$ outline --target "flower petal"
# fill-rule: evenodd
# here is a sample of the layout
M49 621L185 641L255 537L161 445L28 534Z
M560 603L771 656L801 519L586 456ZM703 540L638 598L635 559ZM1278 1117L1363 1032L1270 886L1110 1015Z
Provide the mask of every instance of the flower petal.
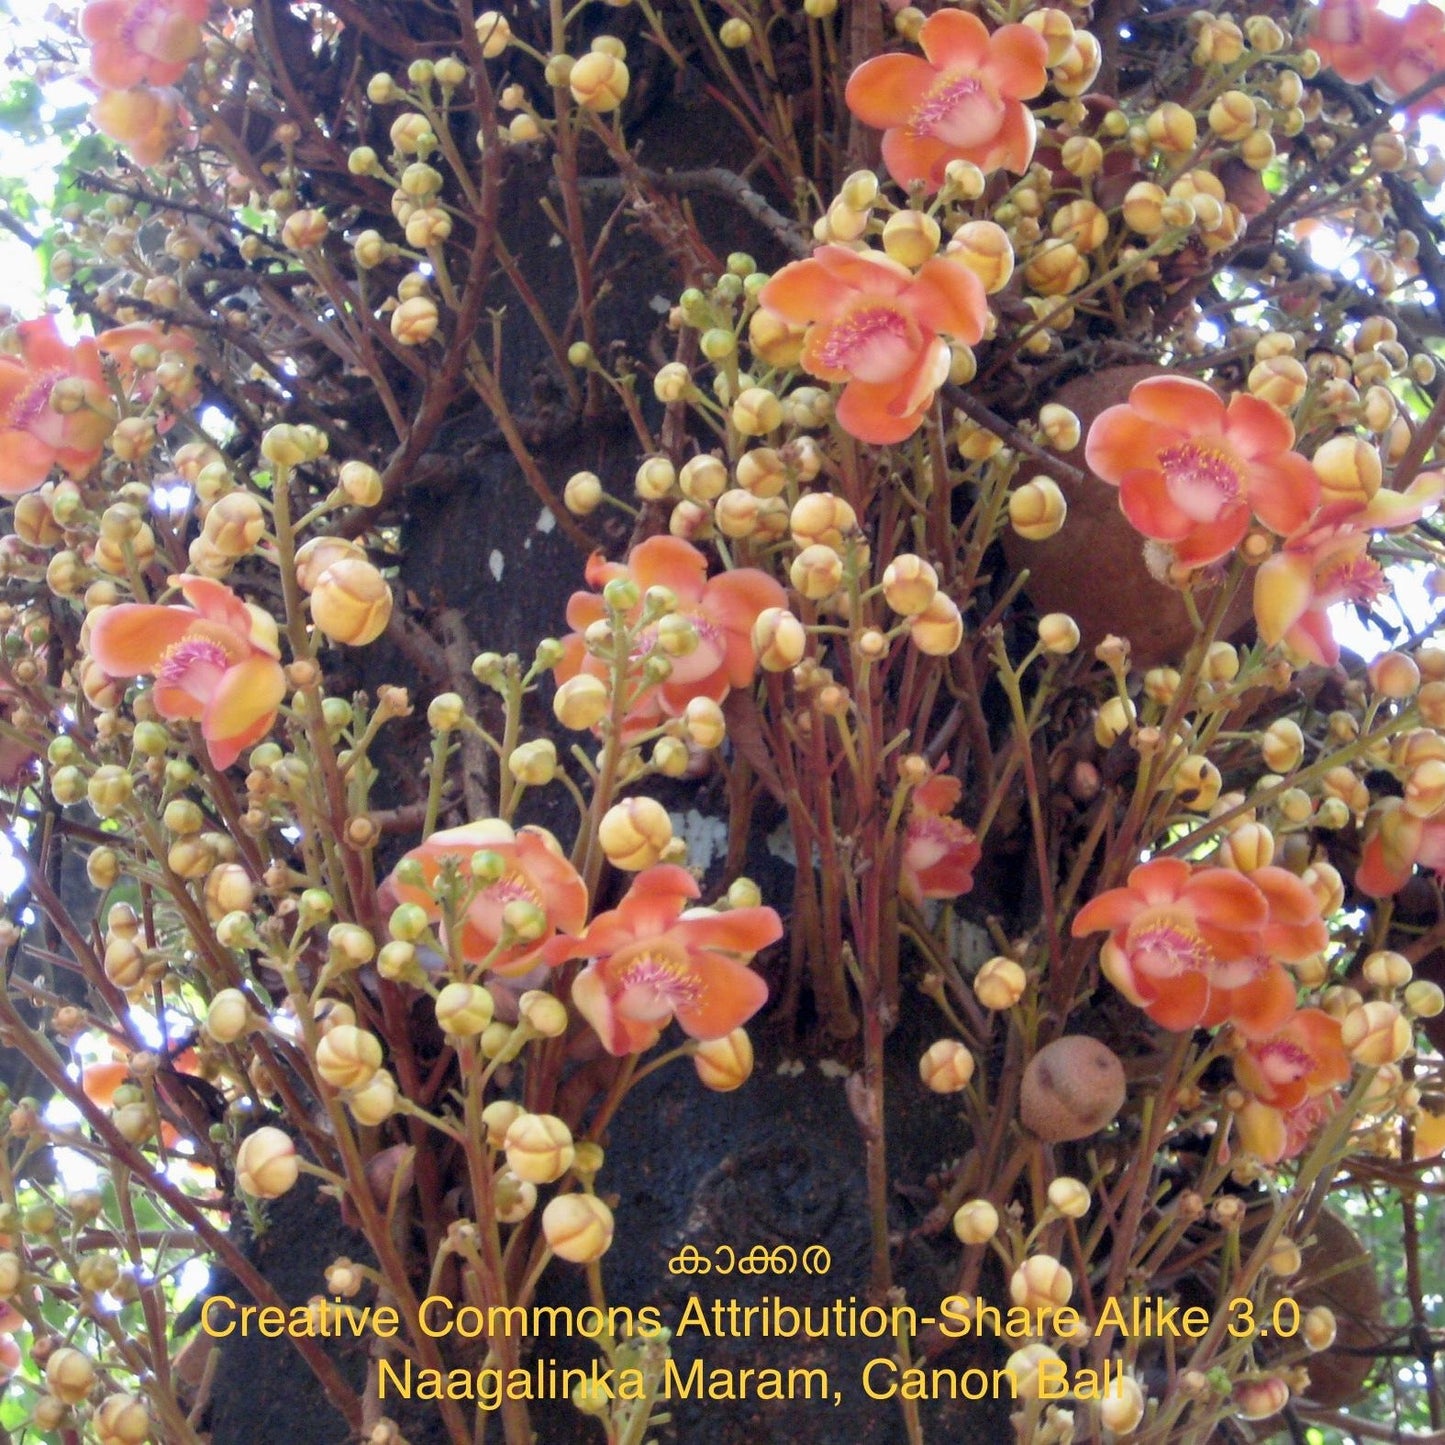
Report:
M261 655L254 655L227 669L202 716L202 732L207 741L213 762L220 768L229 767L243 750L268 732L286 692L285 674L277 660Z
M920 326L939 334L952 337L971 346L977 344L983 336L988 313L987 297L982 282L972 270L960 262L946 257L934 257L923 265L912 284L900 299L900 305L911 314Z
M923 183L931 192L942 185L947 164L960 156L960 152L932 135L916 131L906 126L895 126L884 132L881 149L883 159L892 180L905 187L917 182Z
M1091 471L1102 480L1118 486L1126 472L1150 467L1165 448L1179 439L1176 431L1147 420L1126 403L1107 408L1096 417L1089 429L1085 445L1085 461Z
M919 98L937 79L937 70L926 61L916 56L901 54L888 54L866 60L854 70L847 84L845 98L848 107L863 124L881 130L902 125L908 120Z
M1286 451L1254 461L1248 467L1248 497L1251 508L1260 521L1277 534L1287 536L1299 530L1309 521L1319 503L1320 479L1312 464L1297 453Z
M99 613L91 624L89 643L91 655L104 671L114 677L125 677L152 672L166 651L186 636L198 618L190 608L131 603L123 603Z
M1269 646L1276 645L1304 614L1314 595L1313 569L1309 558L1298 552L1284 551L1269 558L1257 569L1253 597L1254 615L1261 639Z
M706 579L707 562L702 553L686 541L668 534L650 537L633 548L628 557L627 568L638 587L644 591L653 586L663 586L673 591L684 606L694 604L702 598Z
M977 72L990 58L990 35L981 20L973 14L955 9L936 11L919 30L919 43L933 68Z
M719 954L706 954L695 960L695 979L701 987L696 997L678 1003L675 1010L678 1023L693 1038L704 1040L720 1038L746 1023L767 1002L768 992L766 983L752 968Z
M1000 27L991 37L984 73L994 81L1003 95L1016 99L1030 99L1040 94L1047 83L1047 44L1039 33L1022 24L1012 23Z
M713 949L731 953L751 955L781 938L783 931L780 917L772 907L744 907L713 914L685 915L676 922L670 931L671 936L690 950L694 948Z
M1145 419L1191 436L1204 434L1217 435L1224 430L1225 405L1214 389L1203 382L1191 378L1166 375L1144 379L1132 388L1128 405Z

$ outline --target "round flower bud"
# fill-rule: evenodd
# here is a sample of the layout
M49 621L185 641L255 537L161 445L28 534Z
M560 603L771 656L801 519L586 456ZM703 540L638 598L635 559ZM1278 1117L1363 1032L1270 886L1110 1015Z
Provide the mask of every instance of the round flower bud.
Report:
M616 110L628 93L630 82L629 70L623 60L604 51L593 50L576 60L571 69L567 83L576 102L585 109L601 114Z
M205 1022L206 1031L216 1042L224 1045L232 1043L248 1032L254 1021L249 1002L239 989L228 988L220 991L211 1000Z
M973 990L980 1003L989 1010L1000 1011L1013 1007L1023 995L1027 985L1027 974L1016 961L1004 956L994 956L983 964L973 981Z
M310 593L326 570L335 562L346 559L365 560L365 551L355 543L343 538L325 536L312 539L301 546L295 554L295 567L298 583L306 593Z
M843 560L835 550L822 544L813 544L803 549L790 565L790 579L794 587L803 598L816 601L832 596L843 583Z
M536 1184L550 1183L562 1177L573 1164L575 1150L571 1133L564 1121L552 1115L524 1113L513 1121L506 1131L504 1147L508 1165L518 1177Z
M693 1063L700 1081L707 1088L716 1092L730 1092L740 1087L751 1075L754 1064L754 1055L751 1041L745 1029L737 1028L721 1038L697 1043L693 1056Z
M1304 736L1299 726L1293 719L1281 718L1272 723L1260 737L1260 749L1265 762L1272 772L1286 774L1298 767L1304 752Z
M1394 951L1381 950L1372 953L1365 959L1362 969L1365 978L1375 988L1390 991L1402 989L1409 983L1413 975L1412 966L1404 956Z
M726 735L726 723L722 708L710 698L698 697L690 700L684 710L682 717L683 726L688 739L694 746L707 750L720 746Z
M401 344L407 346L421 345L430 339L438 329L440 317L436 302L429 297L418 295L404 301L391 313L390 328L395 339Z
M475 29L484 59L495 59L503 53L512 40L512 32L507 16L493 10L488 10L477 16L475 22Z
M153 1423L144 1402L130 1394L119 1393L108 1396L98 1407L93 1418L93 1423L100 1445L143 1445L152 1438Z
M45 1364L45 1378L47 1387L56 1398L67 1404L76 1405L86 1398L96 1379L95 1367L88 1357L79 1350L71 1347L61 1347L51 1354Z
M506 1134L511 1125L526 1112L522 1105L512 1100L495 1100L482 1110L482 1122L486 1129L488 1146L498 1150L504 1146Z
M275 1199L287 1193L296 1183L300 1170L294 1142L285 1132L272 1126L262 1126L247 1136L238 1147L235 1160L237 1185L244 1192L258 1198Z
M1342 1018L1341 1042L1354 1060L1365 1065L1379 1065L1396 1062L1406 1054L1412 1042L1410 1024L1395 1004L1380 999L1355 1005Z
M987 294L995 294L1003 289L1012 277L1015 265L1014 247L1002 227L991 221L968 221L955 232L946 249L947 256L967 266L981 281Z
M1266 1260L1266 1268L1275 1275L1281 1278L1289 1278L1298 1273L1302 1266L1303 1261L1299 1246L1290 1238L1282 1236L1276 1243Z
M1414 1017L1427 1019L1438 1017L1445 1009L1445 990L1431 980L1416 979L1405 987L1403 1001L1406 1008Z
M1223 866L1247 873L1271 865L1275 852L1275 839L1270 829L1258 822L1245 822L1232 829L1221 841L1219 847L1219 862Z
M782 404L778 397L771 391L761 387L749 387L740 392L731 409L732 424L742 435L752 437L762 436L774 430L782 424Z
M1379 696L1396 700L1404 700L1414 696L1419 689L1421 678L1419 667L1413 659L1403 652L1391 651L1378 655L1368 666L1367 674L1374 692Z
M606 812L598 828L598 839L605 855L614 866L629 871L639 871L660 861L673 839L672 823L666 809L653 798L635 797L618 802Z
M518 1000L518 1009L520 1017L537 1035L546 1038L557 1038L566 1032L568 1021L566 1006L554 995L544 990L534 989L523 992Z
M925 611L932 602L938 590L938 575L932 565L922 558L912 554L900 554L885 568L882 578L882 588L885 599L892 610L902 616L914 616Z
M946 593L939 591L923 611L909 618L907 624L910 639L920 652L933 656L946 656L955 652L962 643L964 632L962 617L956 604Z
M1059 485L1051 478L1040 475L1010 493L1008 505L1010 520L1015 532L1029 540L1040 541L1056 535L1064 524L1067 512L1067 504Z
M347 1107L356 1122L364 1127L377 1127L395 1114L399 1091L395 1080L388 1070L380 1069L367 1084L349 1094L346 1101Z
M986 1243L994 1237L999 1227L1000 1219L996 1207L987 1200L975 1199L960 1205L953 1215L952 1227L959 1240L966 1245L980 1245Z
M894 213L885 224L882 239L884 251L890 258L915 271L936 254L941 238L941 229L937 221L925 212L914 210L905 210Z
M435 1001L435 1011L438 1024L446 1034L461 1038L477 1036L492 1022L494 1007L492 996L486 988L477 984L452 981L441 990Z
M494 1213L498 1221L505 1224L517 1223L529 1216L535 1207L537 1199L537 1189L535 1184L521 1179L510 1169L503 1169L497 1174L493 1188Z
M802 623L794 614L785 608L765 608L756 618L751 634L753 646L762 667L768 671L779 672L790 670L801 660L806 649L807 635Z
M1083 1035L1070 1035L1051 1042L1035 1054L1024 1071L1020 1095L1020 1116L1025 1126L1046 1142L1062 1142L1088 1137L1105 1127L1118 1113L1127 1094L1123 1070L1118 1057L1099 1040Z
M604 681L590 674L580 673L558 686L553 702L553 711L559 722L570 729L581 731L595 727L607 714L611 705L609 692Z
M1087 1214L1091 1204L1091 1199L1087 1186L1078 1179L1066 1176L1060 1176L1052 1181L1048 1187L1047 1194L1049 1203L1060 1215L1078 1220Z
M1104 1395L1098 1406L1100 1422L1113 1434L1122 1436L1132 1434L1141 1422L1145 1412L1146 1400L1143 1390L1133 1376L1121 1375Z
M932 1044L920 1058L919 1073L924 1084L931 1090L938 1093L952 1093L961 1091L969 1085L975 1071L975 1060L965 1045L957 1039L941 1039Z
M1048 1362L1051 1370L1059 1370L1063 1363L1058 1353L1046 1345L1036 1342L1026 1345L1010 1354L1005 1363L1005 1369L1011 1372L1018 1382L1017 1389L1020 1398L1030 1400L1038 1398L1043 1363Z
M317 579L311 597L312 618L318 628L333 641L355 646L365 645L375 640L385 630L393 609L393 597L390 587L378 569L365 559L343 558L332 563Z
M1039 642L1045 652L1057 656L1067 656L1078 648L1082 636L1077 623L1069 614L1057 612L1047 614L1040 618L1038 625Z
M1056 1308L1067 1304L1073 1292L1072 1274L1055 1257L1041 1254L1028 1258L1015 1269L1009 1281L1009 1295L1015 1304L1029 1309Z
M544 786L552 781L557 772L557 757L555 744L549 739L542 738L519 745L507 758L508 769L515 780L528 786Z
M604 1202L593 1195L576 1192L555 1196L543 1210L542 1223L543 1232L549 1246L557 1256L574 1263L591 1263L607 1252L613 1239L614 1223L612 1212Z
M1145 132L1157 148L1169 154L1184 155L1193 150L1197 139L1197 124L1192 113L1176 102L1167 102L1157 108L1145 119Z
M676 474L677 487L687 499L703 503L711 503L727 489L729 479L727 469L723 462L710 454L702 454L689 459Z
M602 502L604 491L600 478L594 472L583 471L572 474L564 487L563 501L569 512L577 516L587 516L594 512Z
M1242 1381L1236 1384L1233 1391L1233 1402L1236 1413L1244 1420L1262 1420L1279 1413L1288 1403L1290 1396L1289 1386L1281 1377L1272 1375L1258 1379Z
M316 1053L316 1072L326 1083L339 1090L363 1088L381 1066L383 1055L382 1044L376 1036L354 1025L340 1025L329 1032L318 1042Z
M1336 1317L1330 1308L1322 1305L1309 1309L1304 1316L1301 1333L1307 1349L1313 1352L1319 1352L1330 1348L1335 1341L1337 1333Z
M383 494L383 484L381 475L376 468L357 460L351 460L343 464L339 472L338 483L347 500L358 506L370 508L379 504Z
M252 552L265 531L265 514L258 499L248 492L234 491L218 499L206 514L202 535L213 549L228 558L240 558Z

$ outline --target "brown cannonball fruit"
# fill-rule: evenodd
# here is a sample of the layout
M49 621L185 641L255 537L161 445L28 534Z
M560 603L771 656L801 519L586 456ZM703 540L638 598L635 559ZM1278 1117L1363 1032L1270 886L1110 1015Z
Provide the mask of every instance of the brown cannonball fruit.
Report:
M1116 1116L1124 1101L1126 1089L1124 1074L1119 1059L1104 1043L1090 1036L1070 1035L1054 1041L1035 1053L1024 1072L1020 1096L1020 1116L1026 1127L1046 1143L1078 1140L1098 1132Z

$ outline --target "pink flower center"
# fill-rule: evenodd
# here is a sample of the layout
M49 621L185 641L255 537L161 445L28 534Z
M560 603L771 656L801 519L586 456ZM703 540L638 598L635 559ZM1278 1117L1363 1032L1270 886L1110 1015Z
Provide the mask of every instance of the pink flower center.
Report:
M12 400L5 417L9 425L20 430L32 430L37 421L51 414L49 405L51 393L55 385L65 374L61 369L53 369L32 374L30 384Z
M1362 552L1348 553L1327 559L1317 567L1314 580L1317 605L1327 607L1343 600L1365 605L1373 603L1388 590L1383 570L1373 558Z
M1129 931L1127 951L1132 964L1140 972L1155 978L1174 978L1186 973L1211 971L1217 964L1217 958L1202 937L1178 920L1165 918L1138 925Z
M830 329L818 352L819 359L829 368L847 373L861 381L872 383L892 382L907 372L917 359L921 342L917 328L899 310L884 304L863 304L839 319Z
M1309 1075L1315 1061L1307 1051L1292 1039L1277 1036L1252 1046L1251 1051L1264 1077L1276 1084L1293 1083Z
M1159 451L1157 462L1164 476L1170 497L1177 507L1195 522L1208 523L1215 521L1226 506L1238 498L1243 488L1239 470L1223 451L1189 439Z
M961 148L971 148L986 144L997 136L1003 117L1003 105L994 88L982 77L972 72L945 71L915 107L907 127L916 134L932 136L948 145Z
M543 902L541 894L527 875L515 868L509 868L500 878L479 892L478 897L496 905L499 910L514 901L521 901L542 906Z
M703 993L703 986L695 968L681 950L661 944L643 944L619 963L617 955L613 957L611 974L622 990L617 1000L618 1013L638 1021L657 1022L667 1019L676 1009L699 1003Z
M212 639L188 635L166 649L157 665L155 673L158 683L181 690L199 699L210 698L231 663L224 646Z

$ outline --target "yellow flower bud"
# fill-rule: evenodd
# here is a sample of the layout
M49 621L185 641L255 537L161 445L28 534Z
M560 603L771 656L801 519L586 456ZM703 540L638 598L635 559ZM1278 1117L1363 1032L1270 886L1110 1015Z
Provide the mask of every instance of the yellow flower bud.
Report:
M911 269L917 269L936 254L941 237L941 229L937 221L923 211L907 210L894 213L885 224L882 239L884 251L890 258Z
M99 1445L143 1445L152 1438L153 1423L145 1403L133 1395L118 1393L108 1396L96 1410L93 1421Z
M1079 1179L1067 1176L1059 1176L1049 1183L1047 1194L1049 1204L1060 1214L1068 1218L1081 1219L1087 1214L1091 1204L1091 1197L1087 1186Z
M224 1045L233 1043L248 1032L254 1021L249 1001L239 989L229 988L219 991L211 1000L205 1022L206 1032L218 1043Z
M1412 1043L1410 1024L1395 1004L1382 1000L1372 1000L1356 1004L1346 1012L1341 1021L1342 1029L1341 1040L1344 1047L1357 1062L1367 1065L1378 1065L1396 1062L1406 1054Z
M1133 1433L1141 1422L1145 1412L1146 1400L1142 1387L1132 1375L1121 1375L1104 1395L1098 1406L1100 1423L1115 1436L1125 1436Z
M1023 17L1023 23L1042 37L1047 47L1046 64L1050 66L1057 65L1064 61L1071 49L1076 35L1076 30L1072 20L1065 10L1048 7L1031 11Z
M1287 1384L1280 1376L1269 1376L1259 1379L1242 1381L1235 1385L1233 1392L1233 1401L1235 1412L1242 1419L1251 1421L1264 1419L1279 1413L1288 1403L1291 1394Z
M1102 61L1102 49L1097 38L1088 30L1077 30L1068 51L1062 60L1052 66L1054 87L1065 97L1079 96L1089 89L1098 74Z
M634 796L612 806L603 817L598 830L598 839L605 855L614 866L629 871L639 871L659 862L673 838L672 823L666 809L654 799Z
M1219 862L1223 866L1247 873L1271 864L1275 851L1275 839L1269 828L1259 822L1246 822L1228 832L1219 844Z
M769 671L780 672L789 670L801 660L806 648L807 634L800 620L786 608L766 608L757 616L752 631L752 642L762 668Z
M961 1091L969 1085L975 1071L975 1060L965 1045L957 1039L941 1039L932 1044L921 1057L919 1064L920 1078L929 1089L938 1093L952 1093Z
M365 550L355 543L340 537L325 536L314 538L302 545L295 554L295 566L298 583L308 593L312 591L320 577L332 563L345 559L365 560Z
M718 1092L730 1092L740 1087L751 1075L754 1064L754 1055L751 1041L745 1029L738 1028L721 1038L702 1042L697 1045L693 1057L694 1066L700 1081L706 1088Z
M1230 89L1213 100L1208 113L1209 128L1223 140L1230 142L1240 141L1254 130L1258 122L1258 112L1254 100L1243 92Z
M604 51L593 50L575 61L568 78L568 84L575 101L585 109L598 113L606 113L617 109L628 93L630 80L628 68L622 59Z
M1070 1273L1055 1257L1042 1254L1027 1258L1012 1274L1009 1284L1010 1297L1015 1304L1029 1309L1056 1308L1067 1304L1073 1292L1073 1281Z
M95 1367L88 1357L79 1350L68 1346L54 1350L45 1363L45 1378L47 1387L56 1398L70 1405L79 1404L89 1393L96 1380Z
M495 59L503 53L512 40L512 31L507 17L493 9L476 16L475 29L484 59Z
M1190 811L1204 813L1213 807L1222 789L1222 778L1216 765L1204 755L1195 754L1182 759L1171 780L1171 786L1181 805Z
M1136 718L1134 705L1126 699L1116 696L1106 700L1097 713L1094 723L1094 736L1099 746L1107 748L1132 728Z
M381 1042L376 1036L354 1025L343 1024L329 1031L317 1044L315 1065L318 1076L334 1088L341 1090L361 1088L369 1082L381 1065L383 1054Z
M459 1038L470 1038L481 1034L492 1021L494 1010L494 1003L490 992L481 985L463 982L450 982L439 992L434 1004L437 1021L444 1033Z
M236 1154L236 1183L242 1191L258 1198L271 1199L281 1197L295 1185L300 1170L294 1142L283 1130L272 1126L262 1126L247 1136L238 1147Z
M1316 450L1312 462L1321 480L1321 502L1326 505L1343 502L1361 505L1370 501L1380 488L1383 478L1383 461L1377 447L1355 436L1341 435L1330 439Z
M816 542L842 552L846 538L857 532L857 515L850 503L829 492L806 493L792 508L789 521L794 542L800 549Z
M987 1200L975 1199L962 1204L955 1212L952 1221L953 1231L960 1241L966 1245L978 1245L986 1243L994 1237L998 1229L1000 1221L996 1207Z
M1003 228L991 221L969 221L958 229L945 251L948 257L965 265L980 279L987 294L995 294L1003 289L1012 277L1015 265L1014 248Z
M1418 691L1420 684L1420 670L1414 660L1406 654L1398 651L1382 653L1369 664L1368 675L1372 687L1376 694L1382 697L1398 700L1408 699Z
M281 231L282 244L288 249L298 252L317 248L323 244L329 231L329 225L323 212L317 208L294 211L286 220Z
M1307 1349L1313 1352L1319 1352L1330 1348L1334 1342L1337 1334L1337 1325L1336 1318L1332 1310L1326 1306L1320 1305L1307 1310L1303 1319L1301 1332Z
M362 1087L351 1092L346 1099L346 1105L356 1122L364 1127L376 1127L383 1123L395 1113L399 1092L395 1079L387 1070L381 1069Z
M826 598L837 592L843 581L843 560L835 550L823 544L812 544L802 549L790 566L790 579L794 587L803 598L816 601Z
M1067 502L1057 483L1048 476L1040 475L1011 492L1008 503L1010 522L1017 534L1031 541L1042 541L1057 534L1064 524L1067 513Z
M504 1140L504 1148L508 1165L519 1178L535 1184L550 1183L562 1177L572 1165L576 1153L571 1133L563 1120L552 1115L523 1113L508 1126Z
M345 557L331 563L317 579L311 595L311 614L316 625L330 640L359 647L374 641L385 630L393 609L393 597L390 587L378 569L364 558Z
M989 1010L1000 1011L1013 1007L1023 995L1027 986L1027 975L1021 966L1013 959L1003 956L994 956L983 964L973 981L973 990L980 1003Z
M1075 245L1067 241L1050 241L1039 247L1024 268L1023 277L1033 290L1045 296L1062 296L1077 289L1088 281L1090 270L1089 264Z
M592 728L606 716L610 707L609 691L603 680L590 674L581 673L558 685L553 702L554 716L567 728L580 731Z
M514 779L529 786L545 786L555 778L557 767L556 745L548 738L531 740L514 749L507 759L508 769Z
M614 1223L612 1212L604 1202L593 1195L580 1193L556 1195L543 1210L542 1223L543 1232L549 1246L559 1257L574 1263L591 1263L607 1252L613 1239Z
M764 435L774 430L782 424L782 403L773 392L761 387L746 387L738 396L731 409L731 422L738 432L745 436L755 437Z
M519 1017L538 1035L545 1038L556 1038L565 1033L568 1023L566 1006L556 996L543 990L533 989L524 992L518 1000Z
M1261 753L1267 766L1275 773L1285 774L1297 768L1303 756L1304 738L1299 726L1293 719L1279 718L1267 728L1260 738Z
M390 328L395 339L403 345L412 346L423 344L436 333L440 320L438 308L434 300L425 296L413 296L399 304L391 314Z
M918 555L899 554L885 569L882 578L883 595L890 608L901 616L914 616L924 611L931 603L938 590L938 575L932 565Z
M906 625L913 645L922 653L932 656L947 656L955 652L962 643L964 632L962 616L956 604L946 593L938 591L922 611L908 618Z
M1197 125L1193 114L1175 102L1166 102L1150 113L1145 122L1146 133L1155 146L1166 154L1186 155L1194 149L1197 139Z

